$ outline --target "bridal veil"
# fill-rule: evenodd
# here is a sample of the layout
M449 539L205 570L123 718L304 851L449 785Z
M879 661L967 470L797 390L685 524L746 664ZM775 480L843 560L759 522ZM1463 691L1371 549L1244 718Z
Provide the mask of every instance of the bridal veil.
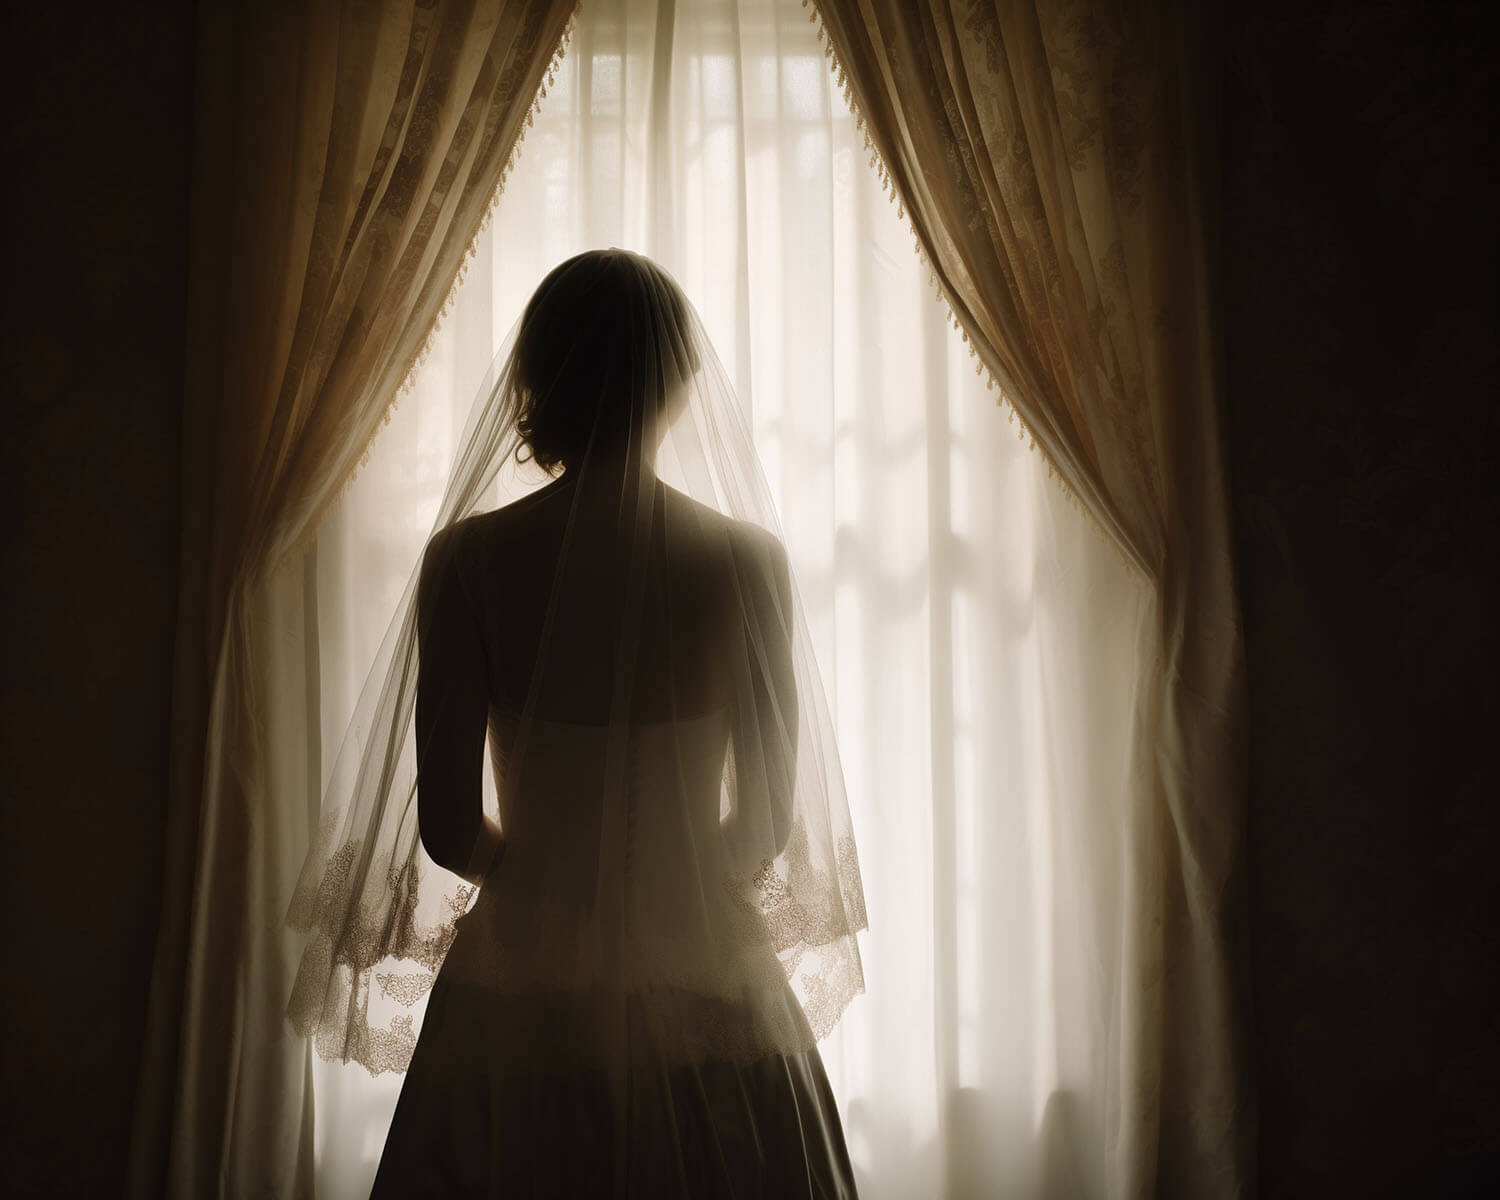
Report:
M302 871L287 919L308 935L288 1012L324 1058L358 1061L372 1072L406 1070L416 1044L412 1010L439 975L485 989L508 1057L536 1069L613 1072L632 1054L626 1029L645 1012L658 1054L676 1063L743 1062L810 1050L863 985L856 933L866 925L858 863L832 726L772 505L732 389L695 313L670 275L641 255L613 249L576 256L549 273L497 357L469 415L424 560L412 577L360 699L324 797L322 828ZM488 783L437 789L454 768L441 714L482 688ZM431 859L440 801L462 809L441 816L448 870Z

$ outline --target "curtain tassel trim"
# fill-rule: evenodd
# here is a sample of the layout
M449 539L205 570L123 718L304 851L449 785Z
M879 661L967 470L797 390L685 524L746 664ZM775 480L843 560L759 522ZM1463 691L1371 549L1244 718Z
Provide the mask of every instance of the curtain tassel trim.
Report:
M477 256L479 242L490 227L508 181L519 160L528 129L532 128L549 90L553 86L575 32L580 5L575 3L524 118L518 126L519 132L500 171L498 183L486 203L443 301L427 332L408 360L400 383L365 446L356 465L343 482L329 508L348 492L371 458L375 441L386 426L390 424L401 401L413 390L466 281L471 263ZM317 536L315 522L309 538Z
M809 10L808 21L817 25L817 39L824 48L824 57L832 77L863 137L863 145L870 154L869 163L881 182L882 192L896 207L898 219L906 223L918 259L928 269L929 283L946 309L953 328L960 332L971 357L975 360L975 374L984 378L986 390L998 392L997 403L1005 410L1007 421L1018 425L1018 437L1041 457L1048 474L1068 502L1085 516L1095 531L1133 573L1140 573L1141 568L1128 557L1089 505L1085 503L1054 463L1044 446L1039 447L1034 433L1003 384L997 379L971 339L957 313L949 292L943 285L940 271L924 244L914 222L906 211L903 197L885 156L856 99L849 73L840 59L827 30L818 0L801 0L802 6Z

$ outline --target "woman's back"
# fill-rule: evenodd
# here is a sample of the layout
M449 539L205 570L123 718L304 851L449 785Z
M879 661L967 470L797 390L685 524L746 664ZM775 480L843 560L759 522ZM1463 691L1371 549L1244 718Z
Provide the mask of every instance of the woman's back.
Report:
M621 531L615 511L563 486L456 526L455 559L485 653L489 695L489 740L506 845L504 867L487 886L477 908L488 928L485 971L508 979L675 983L708 991L785 982L767 932L750 899L732 889L738 824L723 785L726 756L766 758L758 723L748 723L732 684L775 647L778 546L767 533L724 517L657 483L645 518ZM766 796L746 794L743 803L765 805Z
M450 551L487 662L490 744L505 839L504 858L460 924L437 983L381 1165L375 1194L442 1193L669 1196L849 1196L855 1190L831 1091L755 896L738 884L775 801L768 761L795 758L795 744L766 752L796 720L794 696L734 682L789 675L784 555L770 534L719 515L658 484L642 521L627 522L562 486L453 527ZM725 787L727 755L745 765L746 786Z
M643 512L621 515L619 486L572 486L566 478L518 502L459 524L456 529L463 542L460 564L488 655L492 704L517 713L529 702L545 719L599 725L626 715L638 719L675 719L723 708L731 700L730 662L743 643L745 600L765 622L777 570L785 571L784 552L769 534L745 523L733 521L653 479Z

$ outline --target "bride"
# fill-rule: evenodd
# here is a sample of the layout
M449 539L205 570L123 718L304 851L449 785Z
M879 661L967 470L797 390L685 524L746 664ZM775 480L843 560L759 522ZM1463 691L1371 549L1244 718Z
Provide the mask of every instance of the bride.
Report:
M556 267L537 289L475 410L414 590L364 699L331 787L323 839L308 857L290 919L310 934L289 1013L324 1055L407 1072L374 1185L375 1196L853 1197L856 1189L836 1106L816 1046L862 983L855 934L866 924L855 849L827 712L765 486L723 372L677 283L648 258L616 249L584 253ZM494 511L476 512L504 463L530 458L546 482ZM378 1013L412 1004L431 987L419 1038L408 1015ZM486 746L497 801L484 801Z

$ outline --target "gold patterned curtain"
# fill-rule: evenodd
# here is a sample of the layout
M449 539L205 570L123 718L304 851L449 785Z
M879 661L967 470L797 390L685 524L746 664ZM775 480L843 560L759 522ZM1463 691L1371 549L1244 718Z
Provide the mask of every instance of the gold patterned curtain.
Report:
M287 648L301 614L287 609L286 569L367 448L396 393L414 366L508 166L571 18L575 0L240 0L199 6L180 600L174 687L173 760L164 895L133 1141L132 1195L305 1194L311 1166L311 1115L306 1044L283 1029L287 960L280 917L316 815L278 801L272 747L290 718L267 698L288 693L286 673L306 660ZM315 758L302 802L319 790Z
M1243 1039L1243 654L1234 580L1222 435L1221 353L1216 294L1216 41L1199 5L1098 0L928 0L815 0L834 68L866 126L871 157L911 222L919 247L966 338L1064 484L1156 588L1155 644L1135 750L1147 781L1136 828L1125 830L1134 870L1128 920L1136 994L1121 999L1128 1042L1099 1075L1119 1136L1111 1140L1112 1192L1121 1195L1228 1196L1251 1190L1252 1107Z

